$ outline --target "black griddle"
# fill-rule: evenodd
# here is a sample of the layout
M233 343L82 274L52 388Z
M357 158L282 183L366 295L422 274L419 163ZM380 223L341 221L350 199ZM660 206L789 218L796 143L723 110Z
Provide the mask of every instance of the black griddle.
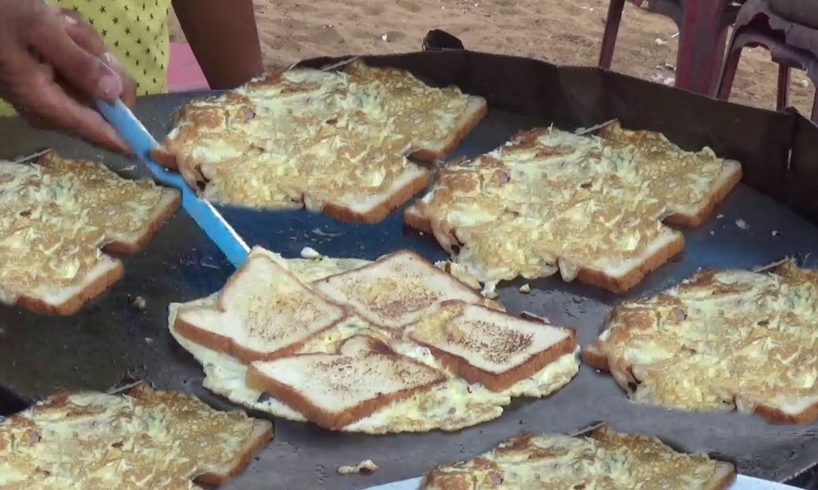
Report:
M766 111L720 102L629 77L589 68L558 67L534 60L462 51L444 51L368 58L369 63L407 68L432 85L459 85L464 91L487 97L491 108L488 116L452 156L473 156L499 146L518 130L549 124L568 130L590 126L617 117L626 128L658 130L686 150L711 146L720 156L742 161L746 178L699 230L685 230L686 252L649 276L640 286L623 296L578 284L565 284L555 278L531 281L532 293L519 293L523 280L500 286L500 298L513 313L528 311L577 329L583 347L596 339L606 313L621 300L654 293L672 286L701 267L757 267L793 255L805 266L816 266L818 247L818 128L796 113ZM579 375L565 388L545 400L517 399L500 419L458 432L376 436L332 433L307 424L276 420L276 438L228 488L259 489L359 488L421 475L437 464L478 454L520 431L571 433L603 419L619 430L652 434L685 451L704 451L736 462L741 473L782 482L818 464L818 424L807 426L772 425L757 417L733 413L690 413L632 404L611 377L582 366ZM167 330L167 303L192 300L219 290L233 269L183 211L179 211L160 231L144 251L125 259L126 276L111 289L71 318L43 317L10 308L0 308L0 397L7 398L2 406L18 408L60 388L105 390L128 378L146 378L159 388L191 392L218 408L232 408L231 403L201 388L202 371L196 360L173 341ZM404 228L400 210L377 225L348 224L303 211L266 213L230 208L222 212L247 241L295 258L305 245L328 255L371 259L407 247L435 261L445 256L432 238ZM132 163L54 134L35 131L16 118L0 120L0 157L9 158L52 146L68 157L103 158L125 177L148 176ZM165 135L176 107L197 94L142 97L135 112L157 137ZM337 466L355 464L372 458L381 469L371 476L338 476ZM136 295L148 301L145 312L130 305ZM307 62L315 66L334 60L324 59Z

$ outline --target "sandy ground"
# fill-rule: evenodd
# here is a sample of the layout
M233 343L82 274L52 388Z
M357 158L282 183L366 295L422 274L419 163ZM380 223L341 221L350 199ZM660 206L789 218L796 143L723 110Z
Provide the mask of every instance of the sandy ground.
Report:
M609 0L340 0L255 0L257 18L266 65L270 67L320 55L392 53L418 50L423 37L430 28L441 28L459 37L468 49L533 57L561 64L596 65ZM621 25L613 66L614 70L663 83L672 83L676 56L676 25L668 19L627 5ZM763 107L774 107L777 70L766 51L758 49L745 52L733 89L732 101ZM791 102L805 114L811 107L813 88L801 72L793 72Z

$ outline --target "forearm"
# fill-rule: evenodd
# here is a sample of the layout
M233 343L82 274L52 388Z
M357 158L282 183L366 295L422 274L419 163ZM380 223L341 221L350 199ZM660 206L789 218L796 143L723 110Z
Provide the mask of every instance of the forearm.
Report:
M262 72L262 63L259 39L255 21L252 0L173 0L174 9L187 39L212 89L234 88Z

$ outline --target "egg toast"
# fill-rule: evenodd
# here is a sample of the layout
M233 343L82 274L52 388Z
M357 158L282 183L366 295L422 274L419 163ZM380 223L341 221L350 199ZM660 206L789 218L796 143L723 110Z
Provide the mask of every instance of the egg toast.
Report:
M304 342L318 333L331 328L346 316L345 308L326 300L314 292L286 269L275 255L258 252L252 255L230 279L218 296L217 308L191 306L181 309L176 320L176 329L183 335L200 344L229 354L245 362L264 359L269 360L297 352Z
M376 434L444 430L457 430L499 417L514 396L545 397L567 384L578 372L576 341L571 330L506 316L491 316L499 311L493 303L490 308L479 294L467 292L463 285L418 255L403 250L373 262L322 257L313 260L283 259L258 247L251 251L250 264L258 257L269 257L318 295L328 279L343 278L334 285L364 284L367 279L376 283L392 273L393 284L381 284L386 305L391 297L395 306L381 317L395 320L422 310L417 319L384 324L366 319L358 309L345 305L346 316L328 328L317 328L309 339L295 338L285 354L269 360L244 361L222 344L204 344L178 325L184 312L192 309L218 311L222 314L235 315L230 309L219 310L219 294L182 305L171 305L169 323L172 336L201 363L205 372L205 387L241 405L295 421L310 421L328 429ZM412 339L410 333L414 326L449 313L449 304L456 304L491 324L484 327L499 346L504 338L523 341L517 349L507 349L507 360L494 363L503 386L491 382L495 376L467 379L430 348ZM484 352L477 346L470 351L468 361L483 367L478 360ZM410 301L423 286L430 290L421 303ZM255 294L263 294L263 283L257 282ZM274 279L265 286L274 289L280 281ZM281 328L271 324L272 332Z
M339 429L369 415L390 402L407 398L417 391L426 390L435 385L442 384L446 379L442 372L406 357L392 354L359 353L355 355L314 353L293 356L272 361L252 363L248 376L248 385L269 393L323 427L331 429Z
M754 413L771 421L782 423L810 423L818 419L818 334L818 272L798 268L793 262L785 262L769 273L734 270L703 270L676 287L651 297L624 303L614 308L599 339L583 353L584 359L593 366L609 372L634 401L688 410L719 411L737 410L747 413Z
M32 488L93 490L101 488L133 489L144 488L169 488L184 489L199 488L190 481L210 485L222 484L243 471L251 458L274 437L271 422L247 417L242 411L224 412L216 411L193 397L177 393L156 391L144 383L130 389L124 396L90 392L58 393L28 410L0 422L0 487L11 490Z
M736 162L718 158L707 148L696 153L683 151L655 132L625 130L613 122L594 136L581 136L552 128L523 132L501 148L473 160L453 162L440 170L429 192L405 211L406 224L434 235L440 244L484 283L494 284L521 276L528 279L560 274L565 281L578 280L616 292L624 292L639 283L644 276L684 249L683 235L662 223L698 226L709 216L715 206L741 179L741 166Z
M374 324L388 328L402 328L427 314L444 300L460 300L471 303L481 303L485 301L480 294L451 275L439 269L414 252L404 250L383 257L370 266L360 268L334 275L313 283L316 289L325 296L338 303L350 306L361 317Z
M521 380L529 377L560 357L574 351L577 345L574 330L556 327L544 328L546 324L522 319L478 305L453 300L443 303L441 310L409 327L407 331L408 337L419 344L429 348L432 353L450 371L472 383L479 383L494 391L503 391Z
M359 222L377 222L425 188L429 178L429 171L406 158L429 162L437 160L453 149L485 115L488 106L483 98L463 94L457 88L432 88L404 70L370 67L360 60L354 60L337 69L323 70L299 67L276 72L223 95L192 101L179 110L175 126L154 156L168 165L177 167L191 185L202 190L203 197L221 203L267 209L305 208L317 212L322 211L338 219Z
M603 488L613 490L628 490L636 488L716 490L728 488L735 479L735 466L730 463L712 459L704 454L688 454L677 452L656 438L638 434L619 433L603 425L584 434L574 437L556 434L520 434L499 445L493 450L468 461L438 466L426 476L421 486L421 490L436 490L451 489L464 490L520 488L554 489Z
M131 254L142 248L166 219L179 207L179 191L157 186L151 181L133 181L122 178L99 163L83 160L70 160L62 158L54 152L48 152L32 164L0 161L0 302L21 307L42 314L71 315L123 276L122 262L106 253Z

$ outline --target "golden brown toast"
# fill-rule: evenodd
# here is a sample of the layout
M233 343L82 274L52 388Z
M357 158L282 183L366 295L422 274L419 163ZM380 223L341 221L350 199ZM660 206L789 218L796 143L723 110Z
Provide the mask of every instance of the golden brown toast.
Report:
M468 304L457 301L447 301L437 313L407 328L407 335L416 342L427 347L450 371L472 383L479 383L494 391L503 391L522 380L530 377L557 359L574 351L577 347L575 331L519 318L481 306Z
M313 282L315 289L333 302L350 306L359 315L373 324L394 329L403 327L427 314L444 300L460 300L471 303L482 303L486 300L477 292L461 282L453 276L442 271L414 252L403 250L382 257L369 265Z
M269 393L324 428L338 430L371 414L387 404L410 397L415 393L429 389L444 382L446 378L443 373L409 358L392 353L384 354L367 352L357 355L333 354L305 354L264 362L256 362L251 365L247 379L248 384Z
M295 353L312 337L333 327L348 315L343 307L324 299L287 270L281 259L259 248L254 248L247 260L231 278L219 294L215 307L194 305L181 308L176 319L175 329L182 335L195 342L215 350L229 354L247 363L257 360L269 360Z

